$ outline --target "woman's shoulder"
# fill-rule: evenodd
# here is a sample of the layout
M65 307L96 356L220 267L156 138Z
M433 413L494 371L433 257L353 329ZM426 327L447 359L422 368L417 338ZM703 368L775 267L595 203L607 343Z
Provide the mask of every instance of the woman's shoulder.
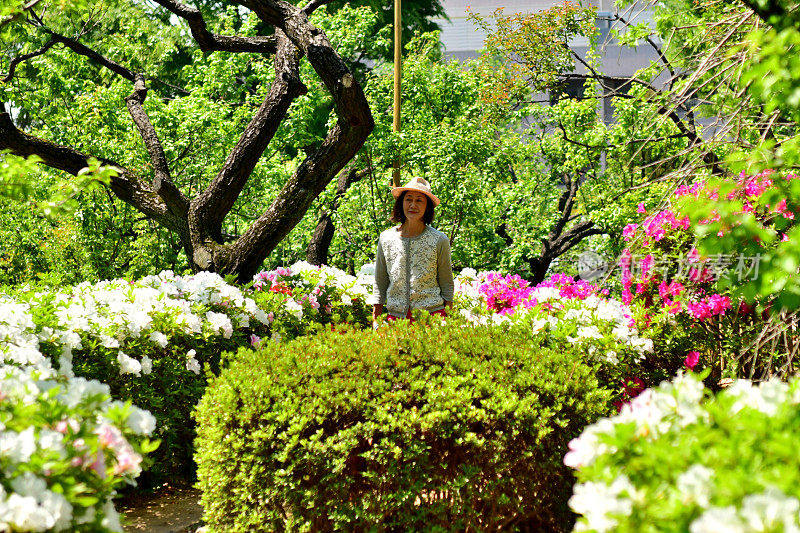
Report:
M444 233L433 227L429 225L427 228L430 233L435 236L436 240L439 241L445 240L449 243L449 237Z

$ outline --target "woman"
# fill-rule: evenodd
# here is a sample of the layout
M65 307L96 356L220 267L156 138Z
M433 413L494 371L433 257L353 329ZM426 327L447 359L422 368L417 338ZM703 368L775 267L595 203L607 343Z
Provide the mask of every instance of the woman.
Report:
M414 177L403 187L396 187L391 190L395 200L391 220L400 224L381 233L377 249L373 293L373 324L376 326L385 306L390 320L398 318L411 318L412 309L426 310L432 314L446 315L445 308L452 305L454 288L449 240L446 235L430 226L434 215L434 207L439 205L440 201L431 191L430 185L424 178Z

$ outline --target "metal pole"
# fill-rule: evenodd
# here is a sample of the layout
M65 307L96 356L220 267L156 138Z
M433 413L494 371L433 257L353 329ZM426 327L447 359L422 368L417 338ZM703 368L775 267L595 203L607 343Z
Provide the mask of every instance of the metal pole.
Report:
M400 94L401 90L401 39L402 32L401 21L401 0L394 0L394 91L393 114L393 132L400 132L401 104ZM400 177L400 155L398 150L393 166L393 185L397 187L401 186Z

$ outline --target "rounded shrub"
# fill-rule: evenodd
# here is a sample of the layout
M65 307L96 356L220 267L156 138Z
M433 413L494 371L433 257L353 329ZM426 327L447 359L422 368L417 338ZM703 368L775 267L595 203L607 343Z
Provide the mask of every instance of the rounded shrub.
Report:
M474 326L450 317L445 324L427 316L413 325L404 321L372 331L337 330L297 339L287 344L269 343L256 352L242 350L209 386L195 413L199 428L195 454L206 521L212 531L274 530L309 531L409 531L515 530L558 531L570 529L573 519L567 504L574 478L561 461L569 441L587 425L608 411L610 393L598 385L590 357L551 348L528 325Z

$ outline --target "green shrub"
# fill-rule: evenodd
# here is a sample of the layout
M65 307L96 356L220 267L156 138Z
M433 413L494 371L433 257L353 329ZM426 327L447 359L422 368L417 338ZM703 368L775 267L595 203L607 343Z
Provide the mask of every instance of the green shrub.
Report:
M209 386L196 411L198 430L196 459L206 521L213 531L435 530L444 531L519 529L560 531L570 528L573 519L566 505L574 478L561 462L569 441L586 425L608 411L610 393L598 386L592 363L580 353L559 353L533 334L529 326L471 326L450 317L446 325L426 317L412 326L404 321L372 331L326 331L285 344L269 343L257 352L242 350Z

